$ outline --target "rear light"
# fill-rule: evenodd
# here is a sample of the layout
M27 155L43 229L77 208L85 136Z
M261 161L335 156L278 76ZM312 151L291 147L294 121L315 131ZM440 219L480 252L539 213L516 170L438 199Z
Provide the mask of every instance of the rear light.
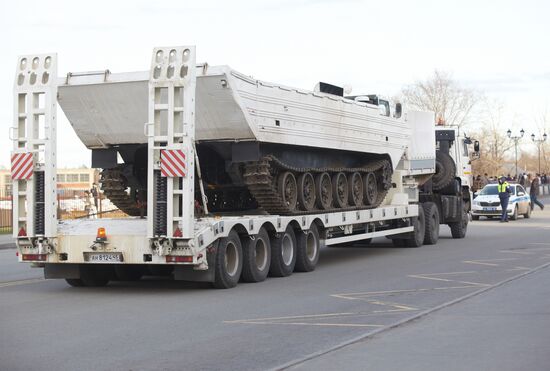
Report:
M168 255L170 256L166 256L166 262L169 263L192 263L193 261L193 256L172 256Z
M107 239L106 232L105 228L101 227L97 229L96 241L101 242L105 242Z
M18 233L18 237L26 237L27 235L26 231L24 227L21 227Z
M47 259L47 254L22 254L22 260L25 261L46 261Z

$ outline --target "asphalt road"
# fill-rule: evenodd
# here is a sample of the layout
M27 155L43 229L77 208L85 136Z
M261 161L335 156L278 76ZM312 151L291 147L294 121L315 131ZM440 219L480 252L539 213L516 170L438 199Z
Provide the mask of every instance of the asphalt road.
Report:
M463 362L465 358L484 360L489 357L501 360L499 370L516 369L518 364L528 364L527 369L547 369L550 359L549 353L510 353L510 342L547 350L550 336L539 329L550 328L548 280L550 269L544 266L550 262L550 211L536 211L530 219L503 224L484 220L471 223L466 240L452 240L447 227L443 227L439 244L416 249L394 248L386 239L376 240L372 246L323 249L317 271L272 279L256 284L241 284L232 290L214 290L203 284L148 280L136 283L116 282L104 288L71 288L64 281L40 279L41 272L15 262L15 250L0 250L0 370L136 370L181 369L258 370L286 367L302 369L491 369ZM471 330L485 325L500 329L479 337ZM477 311L484 313L477 322L465 323ZM405 352L412 344L422 352ZM530 328L539 328L532 337L525 331ZM508 346L499 350L497 346L505 338ZM532 306L541 310L515 313ZM487 352L488 339L496 345ZM516 362L504 362L508 356ZM505 308L510 301L515 307Z

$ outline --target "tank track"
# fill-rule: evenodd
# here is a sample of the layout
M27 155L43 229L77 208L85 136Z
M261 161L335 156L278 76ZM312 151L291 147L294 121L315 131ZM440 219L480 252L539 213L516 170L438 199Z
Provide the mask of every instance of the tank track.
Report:
M130 216L140 216L140 210L135 200L126 190L127 188L126 181L119 168L115 168L111 169L104 169L100 174L100 183L101 189L104 193L105 197L111 201L114 205L122 211Z
M376 160L363 167L357 168L333 168L329 167L323 168L300 168L287 165L282 162L273 156L266 156L259 161L246 163L244 168L243 177L245 184L261 208L270 214L291 215L302 215L322 212L345 211L377 208L383 201L391 185L391 178L392 170L390 161L385 159L380 160ZM372 205L352 206L342 208L320 209L316 208L310 211L297 210L290 210L284 203L277 189L277 175L282 171L290 171L295 174L304 172L319 173L324 172L331 173L346 172L344 173L357 172L362 174L370 172L378 172L381 179L376 201Z

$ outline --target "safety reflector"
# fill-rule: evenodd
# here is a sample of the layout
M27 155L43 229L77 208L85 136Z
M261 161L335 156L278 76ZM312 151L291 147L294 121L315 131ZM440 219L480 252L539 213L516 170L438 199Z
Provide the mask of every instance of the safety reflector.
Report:
M161 150L161 175L164 177L186 177L186 157L183 150Z
M182 232L179 228L176 228L173 234L173 237L179 238L183 237Z
M166 262L169 263L192 263L193 261L193 256L172 256L168 255L170 256L166 256Z
M26 231L24 227L21 227L18 233L18 237L26 237L27 235Z
M27 180L31 178L33 173L33 153L13 153L11 159L11 176L13 180Z
M46 261L47 259L47 254L22 254L22 260L25 261Z

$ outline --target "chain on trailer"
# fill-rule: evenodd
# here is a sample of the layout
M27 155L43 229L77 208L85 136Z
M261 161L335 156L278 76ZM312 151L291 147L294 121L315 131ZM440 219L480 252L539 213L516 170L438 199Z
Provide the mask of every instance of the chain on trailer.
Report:
M13 150L11 160L11 167L13 198L13 237L40 237L51 238L57 236L56 157L57 68L57 54L47 54L19 56L14 87L14 124L10 132L10 138L13 142Z
M194 199L195 153L194 149L195 131L195 114L196 60L195 47L187 46L155 48L153 52L149 81L149 121L145 125L145 131L148 138L148 184L154 185L148 188L148 237L154 239L176 238L191 239L194 234Z

